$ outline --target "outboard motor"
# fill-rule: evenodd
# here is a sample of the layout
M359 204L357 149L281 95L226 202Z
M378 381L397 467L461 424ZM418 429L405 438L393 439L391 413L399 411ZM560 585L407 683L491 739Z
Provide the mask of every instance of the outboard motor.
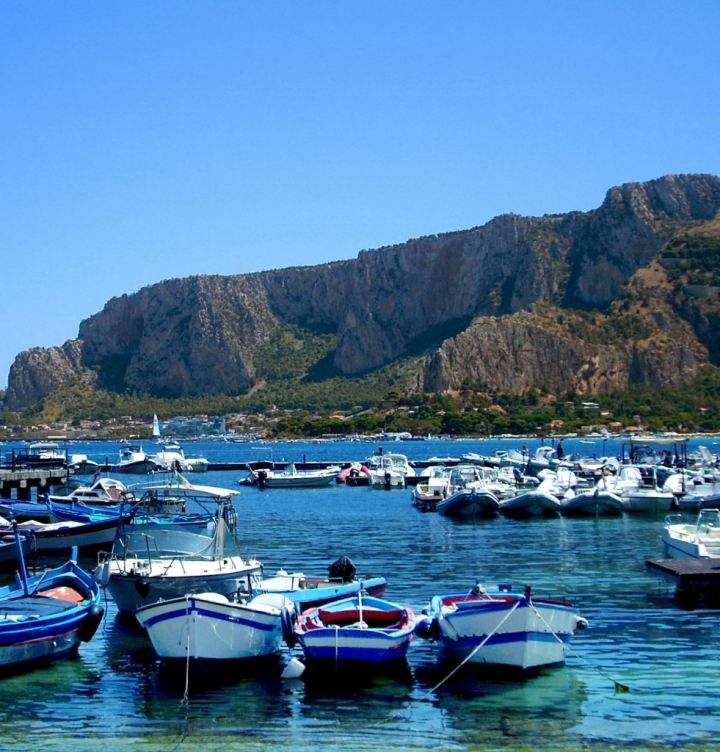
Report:
M332 579L341 579L343 583L350 582L355 578L356 570L355 566L349 557L343 556L328 567L329 577Z

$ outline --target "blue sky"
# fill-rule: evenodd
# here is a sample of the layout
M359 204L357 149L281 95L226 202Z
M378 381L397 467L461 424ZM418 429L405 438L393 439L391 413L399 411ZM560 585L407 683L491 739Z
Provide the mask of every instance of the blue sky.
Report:
M361 251L425 235L474 227L501 213L537 215L595 208L611 186L678 173L720 173L720 83L717 50L720 33L720 3L714 1L492 2L396 2L198 1L108 2L61 0L10 1L0 4L0 317L0 389L16 354L32 347L58 345L77 336L79 321L102 309L107 300L165 279L196 274L234 274L353 258Z

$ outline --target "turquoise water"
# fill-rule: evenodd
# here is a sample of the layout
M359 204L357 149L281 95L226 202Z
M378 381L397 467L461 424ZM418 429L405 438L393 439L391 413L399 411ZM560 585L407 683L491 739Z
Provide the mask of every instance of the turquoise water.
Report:
M385 491L337 486L311 490L259 489L236 486L241 471L192 476L194 481L238 488L239 536L243 553L257 555L269 574L280 568L322 574L341 555L351 556L360 574L387 576L387 597L419 612L438 591L469 589L475 582L531 584L535 593L570 597L591 625L574 637L566 666L523 682L489 681L461 671L433 692L446 673L436 662L434 645L417 639L411 645L406 666L392 677L282 680L281 672L290 655L243 674L231 671L202 683L192 678L185 698L185 679L165 676L144 633L118 621L112 601L94 641L81 646L79 657L31 673L3 679L0 709L0 749L75 750L117 749L166 750L256 750L292 747L297 750L428 749L448 750L713 748L720 733L720 685L717 680L720 612L682 609L674 603L672 591L646 570L645 560L661 557L662 520L638 515L602 519L455 520L418 512L411 504L410 491ZM274 460L363 460L375 447L359 443L292 443L261 446L208 443L186 444L186 454L201 454L216 462L258 459L272 451ZM412 458L456 456L466 451L485 453L514 442L429 442L392 444ZM75 445L72 449L98 459L116 456L117 445ZM602 440L596 447L565 442L566 451L603 452ZM616 683L628 686L629 692L616 692ZM605 452L620 450L608 441Z

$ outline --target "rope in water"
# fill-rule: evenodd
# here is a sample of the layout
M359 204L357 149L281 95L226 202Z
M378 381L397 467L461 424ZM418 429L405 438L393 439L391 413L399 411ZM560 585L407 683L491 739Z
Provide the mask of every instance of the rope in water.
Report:
M186 594L185 598L186 602L186 619L187 635L186 656L185 679L185 689L181 704L187 706L189 703L189 678L190 656L190 634L189 595Z
M594 670L609 681L614 684L616 692L630 692L630 687L615 680L597 667L593 665L582 656L569 645L564 642L552 629L532 602L529 600L529 604L537 616L542 622L548 630L563 647L566 653L570 652L589 668Z

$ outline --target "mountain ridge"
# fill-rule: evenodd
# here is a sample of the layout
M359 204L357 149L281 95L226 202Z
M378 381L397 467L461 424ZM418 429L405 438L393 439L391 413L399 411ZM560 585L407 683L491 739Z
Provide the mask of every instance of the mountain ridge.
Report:
M339 374L361 374L405 355L414 345L440 331L446 338L428 349L413 382L427 391L441 391L468 379L487 380L520 391L544 378L543 386L584 391L618 389L637 380L666 385L688 380L704 362L720 362L713 336L698 337L704 315L690 300L685 324L675 320L682 309L655 295L653 305L673 336L599 347L553 327L538 312L544 305L553 307L555 320L563 309L610 311L625 316L617 304L635 274L647 266L676 234L710 224L720 210L720 178L710 175L673 175L642 183L630 183L610 189L597 210L533 217L505 214L473 228L417 238L402 244L361 251L355 259L232 276L201 275L163 281L109 301L102 310L80 323L78 338L55 348L37 348L18 354L10 370L6 403L11 409L33 404L73 377L118 390L132 389L164 396L223 393L251 383L256 375L255 355L281 326L293 325L337 336L332 365ZM650 315L645 324L658 334L664 331ZM674 336L673 357L662 357L661 341L666 351Z

